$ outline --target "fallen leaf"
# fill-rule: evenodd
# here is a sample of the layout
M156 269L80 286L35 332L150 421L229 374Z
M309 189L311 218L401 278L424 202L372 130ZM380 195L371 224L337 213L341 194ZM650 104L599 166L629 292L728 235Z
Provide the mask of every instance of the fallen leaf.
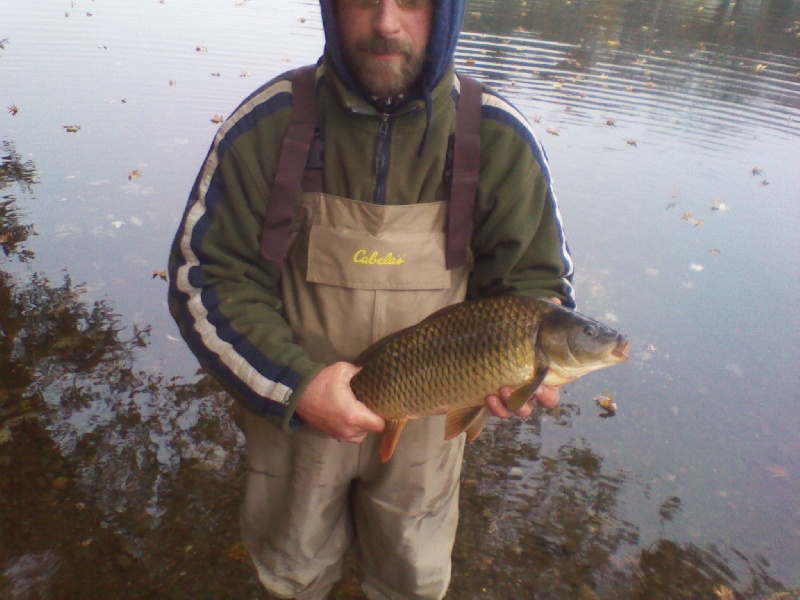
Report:
M767 65L761 64L760 63L754 67L754 71L758 73L765 71L767 67L765 66Z
M137 179L141 177L141 172L138 170L133 170L129 172L128 177L129 180L133 180Z
M224 117L223 116L219 114L215 114L213 118L212 116L211 122L214 123L218 124L223 122L224 121Z
M630 138L626 140L626 142L627 144L635 147L639 147L637 145L637 140Z
M616 403L613 397L607 389L605 395L596 396L594 399L597 405L602 408L606 412L609 417L615 414L618 408Z
M752 173L755 177L755 175L760 175L763 173L763 169L761 167L757 166L752 168Z
M12 105L8 107L8 111L13 115L17 115L18 111L19 111L18 107L14 104L12 104Z
M772 477L783 478L788 478L790 474L789 470L787 468L777 465L771 465L767 467L767 471L769 471Z
M606 125L611 127L615 127L616 129L615 119L613 118L608 118L606 121Z
M712 200L711 210L724 211L730 210L730 208L725 201L720 198L716 198Z
M80 125L64 125L66 126L62 126L67 132L71 132L73 133L78 131L82 128L81 127Z
M616 40L608 40L607 43L610 47L619 47L620 45L620 41Z
M712 248L709 253L713 256L718 256L722 253L721 252L720 250L716 248Z
M245 563L249 563L249 556L241 541L236 541L230 549L228 555L229 558L238 562Z
M558 136L560 134L560 130L557 128L553 126L549 126L548 128L547 126L546 132L552 135Z

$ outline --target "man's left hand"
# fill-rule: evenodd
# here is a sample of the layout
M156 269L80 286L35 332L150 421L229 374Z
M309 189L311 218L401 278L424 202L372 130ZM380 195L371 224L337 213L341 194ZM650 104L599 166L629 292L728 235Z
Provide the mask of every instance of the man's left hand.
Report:
M547 408L553 408L558 404L560 397L558 389L546 386L539 386L531 398L519 409L513 413L507 408L506 403L515 390L515 388L508 386L504 386L499 390L498 394L491 394L486 397L486 404L492 414L495 416L503 418L509 418L515 415L524 418L530 415L536 402Z

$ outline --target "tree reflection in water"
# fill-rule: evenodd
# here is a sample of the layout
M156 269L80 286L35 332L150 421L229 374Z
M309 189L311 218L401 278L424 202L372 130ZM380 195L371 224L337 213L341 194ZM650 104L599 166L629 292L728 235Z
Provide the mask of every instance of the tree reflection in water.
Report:
M86 291L67 275L59 283L30 270L34 255L25 245L34 228L21 222L15 195L7 193L0 204L0 238L4 253L0 263L0 596L6 598L254 598L263 597L238 541L238 507L243 486L239 437L228 416L229 400L206 375L189 382L139 370L135 358L148 347L149 327L126 329L108 300L86 301ZM749 581L741 581L718 549L676 544L662 536L651 548L638 549L638 528L619 517L620 493L628 481L625 473L605 473L602 458L580 441L562 446L554 457L543 456L524 425L507 423L491 429L467 449L462 497L462 520L454 556L454 579L448 598L714 598L714 586L725 585L738 590L738 598L753 598L782 586L768 576L763 564L741 557L749 570ZM37 178L32 162L23 162L11 143L4 141L0 178L0 193L12 187L30 194ZM658 516L662 524L678 515L681 499L673 497L663 503ZM357 597L357 587L349 583L337 589L336 598ZM564 406L567 423L574 407Z
M579 440L562 445L553 457L542 454L538 440L538 423L534 422L535 437L522 430L530 424L491 426L466 452L461 519L455 555L453 582L447 598L525 598L546 600L607 598L637 600L714 599L727 590L733 594L730 598L763 598L784 587L771 577L759 559L754 561L731 549L724 552L712 545L705 547L678 543L664 538L664 523L677 517L682 503L676 496L665 500L658 511L662 534L651 547L640 548L638 527L620 518L622 490L634 480L623 471L608 473L603 467L603 458ZM731 552L742 561L735 568L728 563Z

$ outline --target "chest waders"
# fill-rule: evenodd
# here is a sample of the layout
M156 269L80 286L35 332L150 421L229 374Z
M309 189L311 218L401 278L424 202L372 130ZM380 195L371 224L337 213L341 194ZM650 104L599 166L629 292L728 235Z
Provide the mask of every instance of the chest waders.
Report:
M465 297L471 258L469 247L480 159L481 84L459 75L461 90L456 119L449 201L379 206L323 193L322 170L306 168L317 124L316 67L305 67L292 72L293 115L281 149L276 178L262 232L261 255L280 265L284 313L297 342L318 362L351 361L370 343ZM308 426L288 435L247 411L242 411L248 453L249 473L242 519L243 538L265 587L277 597L322 599L341 576L343 555L355 538L363 574L362 586L369 598L442 598L450 580L450 560L458 517L458 489L464 437L444 442L444 416L410 421L391 462L379 462L380 434L370 434L361 445L339 443Z

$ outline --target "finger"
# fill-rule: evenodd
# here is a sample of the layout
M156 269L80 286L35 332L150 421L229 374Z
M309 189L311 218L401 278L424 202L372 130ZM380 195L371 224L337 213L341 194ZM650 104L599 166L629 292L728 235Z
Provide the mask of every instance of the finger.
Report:
M540 386L534 393L534 398L543 406L547 408L554 408L559 402L560 398L559 389L546 386Z
M509 418L513 415L507 408L500 396L496 395L490 395L486 397L486 404L490 411L493 415L502 418Z
M526 402L523 406L514 413L517 416L523 418L527 418L532 412L534 408L534 401L531 399Z

